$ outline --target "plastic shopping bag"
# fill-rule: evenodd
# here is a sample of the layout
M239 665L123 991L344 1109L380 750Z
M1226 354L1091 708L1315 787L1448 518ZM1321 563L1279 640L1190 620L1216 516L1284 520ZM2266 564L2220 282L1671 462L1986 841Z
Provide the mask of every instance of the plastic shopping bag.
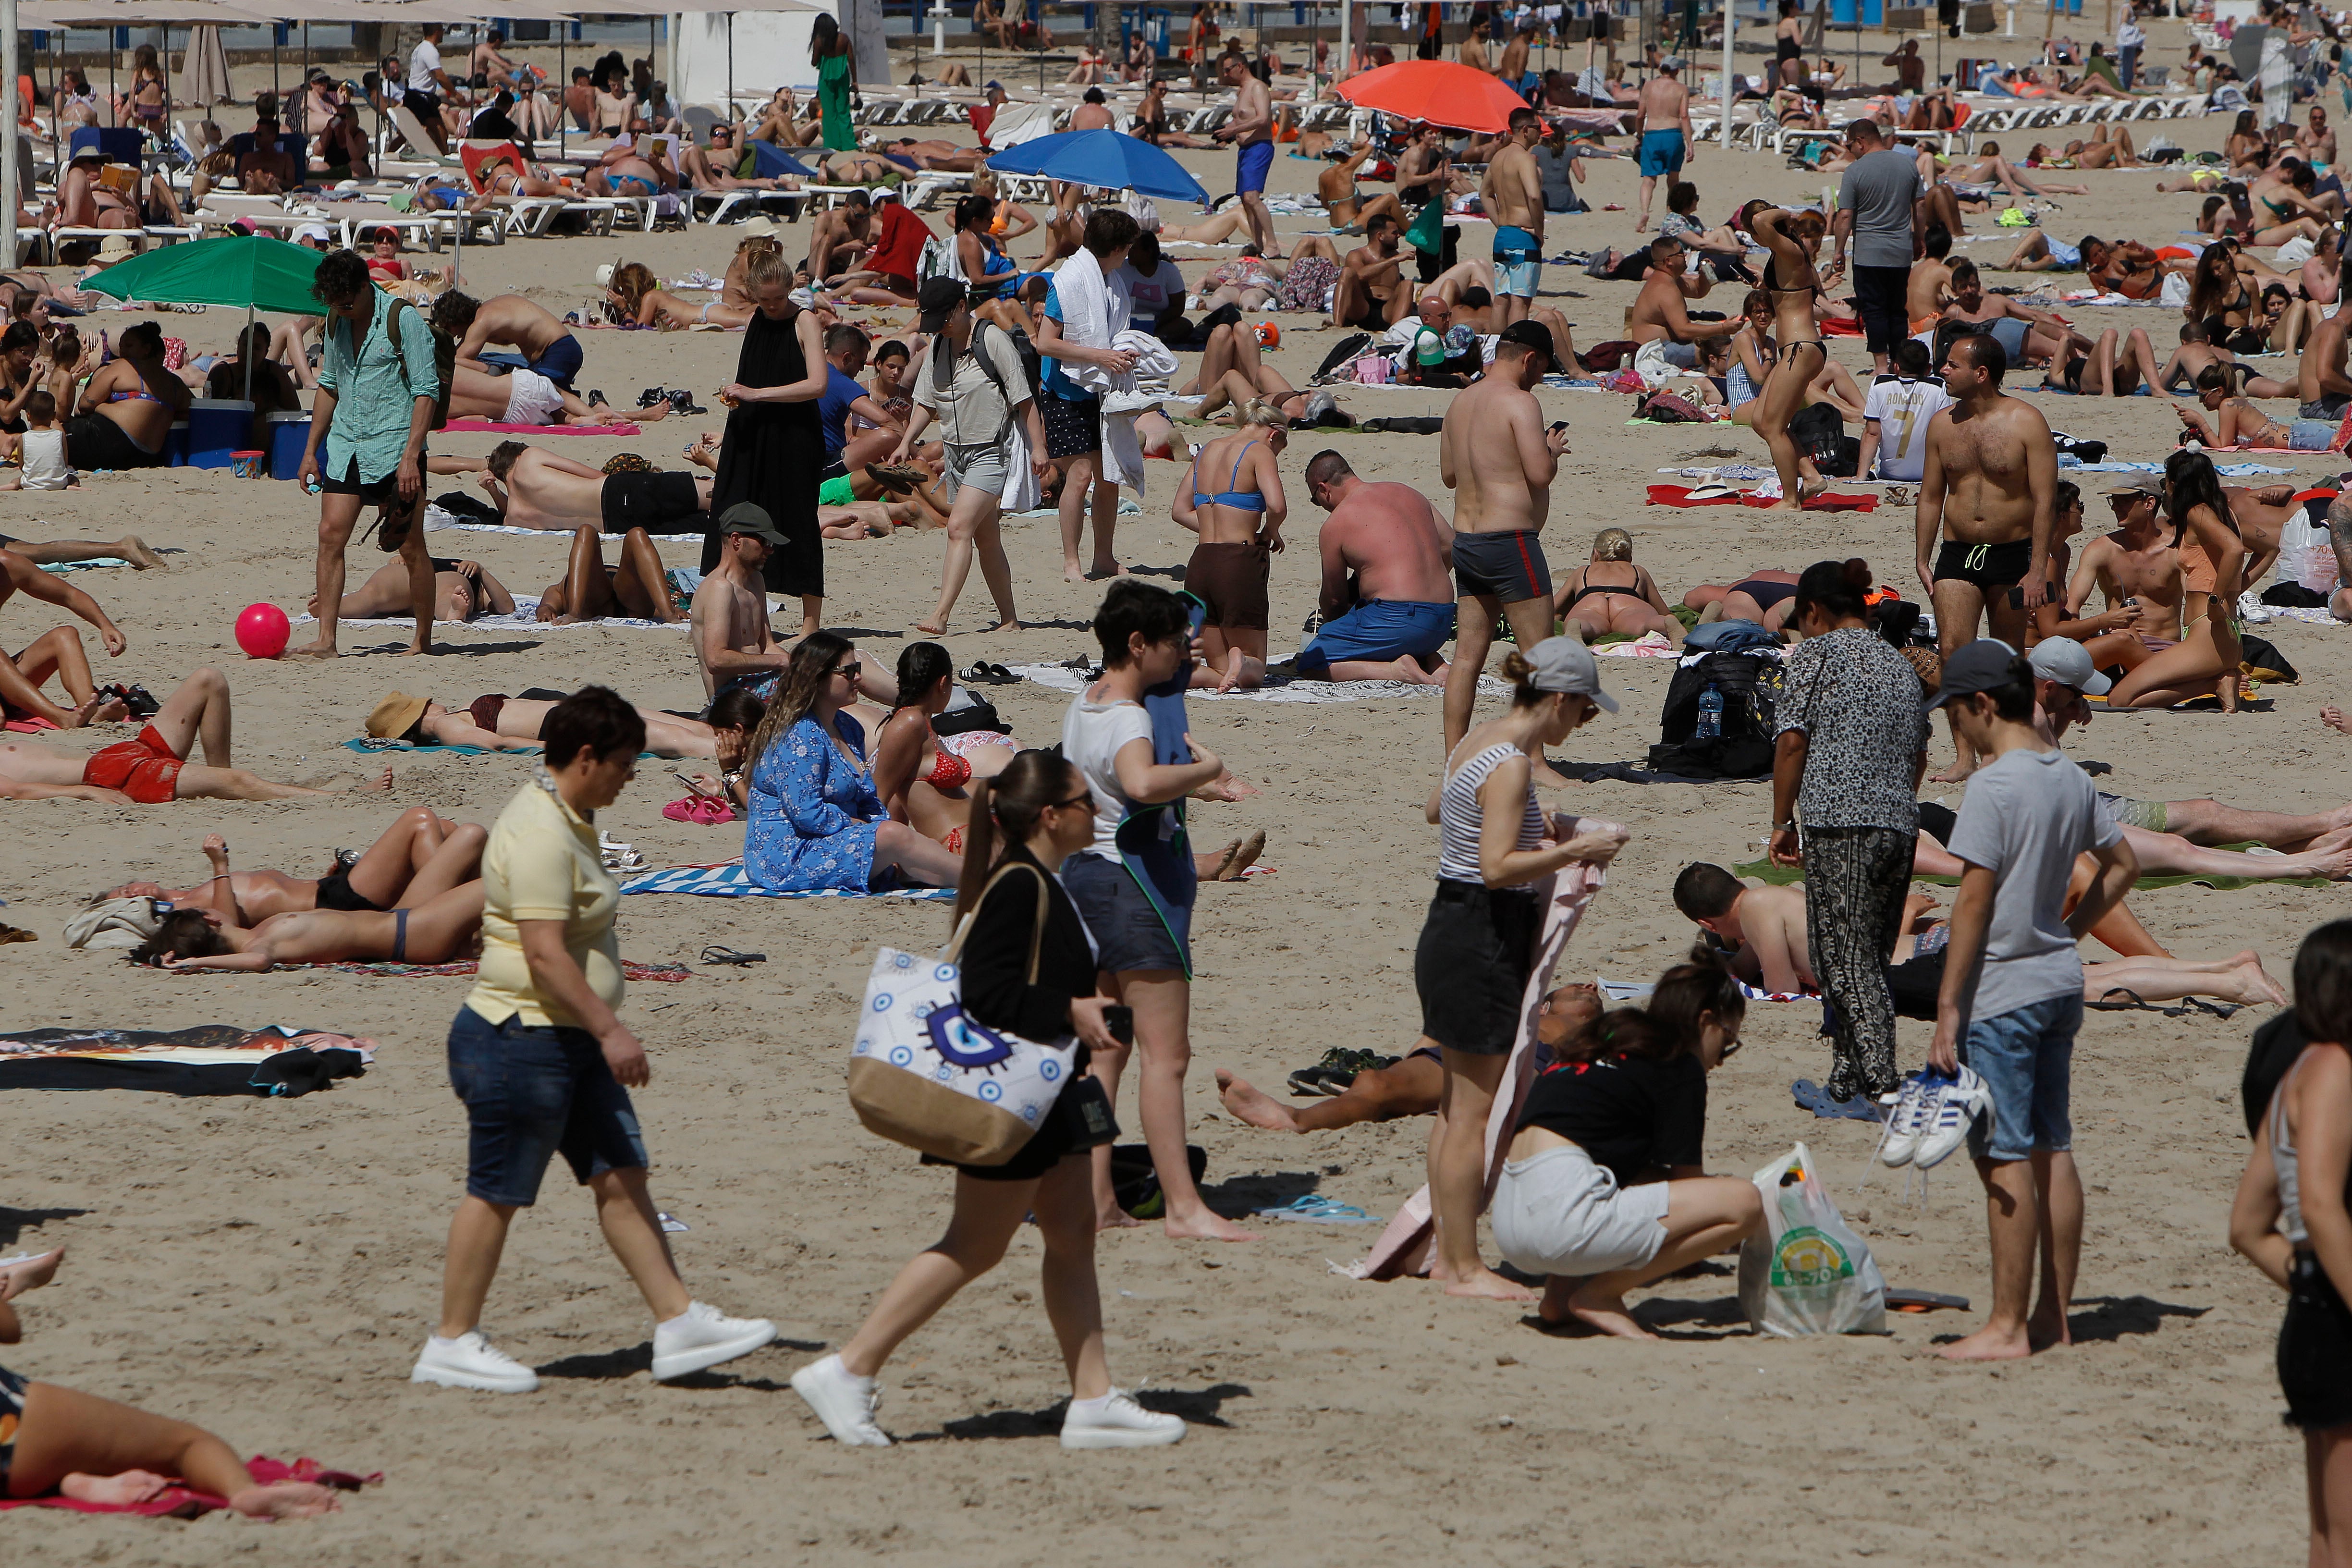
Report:
M1866 1245L1845 1223L1818 1180L1810 1151L1801 1142L1785 1156L1757 1173L1754 1180L1764 1200L1765 1229L1743 1243L1738 1268L1738 1293L1742 1309L1758 1332L1784 1337L1827 1333L1885 1333L1885 1283Z

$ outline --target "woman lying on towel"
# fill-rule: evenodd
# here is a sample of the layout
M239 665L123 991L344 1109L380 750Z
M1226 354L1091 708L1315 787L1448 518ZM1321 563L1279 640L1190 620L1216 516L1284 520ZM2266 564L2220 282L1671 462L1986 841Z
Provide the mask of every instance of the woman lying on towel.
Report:
M749 746L750 790L744 862L747 872L763 887L780 892L831 891L862 893L890 883L893 871L910 881L946 888L957 885L961 858L908 824L891 819L869 773L866 726L845 710L856 695L861 657L844 637L820 629L802 639Z
M446 889L478 878L486 833L480 826L441 818L427 806L404 810L373 845L351 861L317 879L296 878L270 868L231 873L226 868L226 846L215 834L205 840L207 858L214 861L214 877L194 887L170 890L152 881L131 881L97 895L92 904L124 898L157 898L175 906L209 906L234 925L251 925L276 914L310 910L380 910L418 903Z
M922 834L961 855L970 816L969 783L998 774L1021 748L1009 734L987 727L940 734L934 721L950 712L956 689L950 657L940 644L926 641L911 644L901 653L897 668L900 702L881 727L874 750L873 785L893 821L913 825Z
M708 297L698 305L661 289L653 272L644 263L627 262L614 268L605 291L609 312L620 325L677 331L703 325L741 327L749 321L751 310L748 304L739 307L726 302L725 294Z
M460 364L454 371L447 415L453 419L471 418L515 426L609 426L620 422L620 416L606 404L592 405L537 372L520 368L501 376ZM629 412L628 421L642 424L666 417L671 410L666 403Z
M55 1495L90 1504L127 1507L152 1500L175 1482L226 1500L230 1510L247 1516L272 1520L316 1516L340 1508L335 1493L318 1484L287 1481L260 1486L223 1440L191 1425L20 1375L0 1367L0 1496L23 1500ZM10 1300L48 1282L62 1257L61 1250L0 1270L0 1343L16 1344L23 1335Z
M394 691L379 701L365 722L368 735L380 739L399 739L418 745L477 746L489 751L536 751L543 723L555 701L492 694L477 698L464 710L451 710L427 698ZM710 758L716 754L711 726L700 721L639 708L647 729L646 749L664 758Z
M414 907L383 911L305 910L272 916L249 929L230 924L215 909L193 907L176 910L165 917L156 936L130 952L130 962L172 970L205 969L267 973L275 966L358 961L432 965L472 956L477 950L484 901L484 884L478 878L439 893Z

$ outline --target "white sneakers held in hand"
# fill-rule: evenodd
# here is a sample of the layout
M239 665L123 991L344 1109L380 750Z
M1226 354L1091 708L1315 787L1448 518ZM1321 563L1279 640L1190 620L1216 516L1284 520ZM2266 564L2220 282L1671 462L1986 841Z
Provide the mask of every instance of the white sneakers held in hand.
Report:
M1883 1134L1877 1158L1890 1168L1910 1164L1924 1171L1940 1163L1960 1146L1976 1118L1992 1115L1991 1096L1979 1076L1963 1065L1949 1078L1926 1068L1906 1079L1897 1090Z

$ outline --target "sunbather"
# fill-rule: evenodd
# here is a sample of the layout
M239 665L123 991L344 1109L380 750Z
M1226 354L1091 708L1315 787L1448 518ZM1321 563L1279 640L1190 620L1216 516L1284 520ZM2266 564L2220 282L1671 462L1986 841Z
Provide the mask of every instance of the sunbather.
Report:
M750 310L728 306L721 297L707 297L698 304L660 288L651 269L642 263L631 262L615 267L605 292L609 310L620 324L670 330L684 330L704 325L740 326L749 322Z
M1683 627L1670 613L1649 572L1633 562L1633 540L1623 529L1612 527L1601 530L1593 542L1590 563L1565 576L1554 595L1556 609L1570 629L1588 643L1612 633L1640 637L1654 631L1679 643Z
M2220 365L2209 365L2197 378L2199 402L2216 417L2211 421L2178 403L2172 406L2186 428L2197 440L2209 447L2321 452L2329 450L2339 426L2336 420L2276 419L2244 396L2231 394L2227 372Z
M12 721L37 717L62 730L122 718L121 702L98 689L77 628L58 625L11 655L0 651L0 711ZM92 598L59 575L44 571L13 549L0 549L0 606L18 594L62 607L98 629L110 657L120 657L128 641ZM52 702L41 689L53 676L62 684L70 707Z
M130 952L131 962L174 971L201 969L267 973L275 966L359 961L433 965L465 958L476 950L484 904L484 883L478 879L456 886L418 905L384 911L302 910L274 915L249 928L228 923L212 908L180 908L164 917L157 935Z
M630 528L623 537L621 560L617 565L606 565L602 553L603 529L598 525L584 525L576 531L565 577L544 589L535 617L541 622L568 626L616 615L667 623L686 620L686 614L673 604L667 578L656 547L644 528Z
M544 720L557 701L494 694L477 698L463 710L453 710L425 698L394 690L378 702L364 723L367 734L381 739L402 739L415 744L470 746L500 751L536 751ZM700 721L638 708L647 731L646 749L661 757L714 757L711 727Z
M440 817L427 806L405 809L376 841L354 859L316 879L298 878L272 868L215 873L212 879L187 889L168 889L154 881L129 881L94 896L92 904L124 898L157 898L173 905L207 904L234 924L249 926L276 914L316 908L334 910L383 910L418 902L477 876L486 834L481 827Z
M474 418L497 423L523 426L610 426L620 418L607 404L592 405L540 373L520 368L500 376L460 363L454 367L448 410L450 418ZM667 416L672 410L667 403L630 411L626 418L635 423L653 422Z
M956 688L951 660L946 649L935 642L915 642L901 651L897 668L901 701L880 728L873 752L875 788L891 819L908 824L951 850L961 854L971 813L968 784L1000 773L1020 748L1010 735L993 729L976 729L941 735L932 721L949 711Z
M478 562L460 559L434 558L436 617L438 621L470 622L482 614L512 615L516 601L503 584ZM344 619L408 618L412 613L406 563L397 559L385 563L342 600L341 614ZM308 606L314 616L317 608L315 593Z
M658 139L646 139L646 152L640 153L635 142L618 142L607 149L597 164L586 171L584 184L595 196L647 198L677 189L677 175L667 163L663 143Z
M1701 623L1721 620L1748 620L1779 633L1792 607L1800 574L1784 569L1766 568L1753 570L1748 576L1729 585L1702 584L1688 591L1680 602L1688 608L1699 611Z

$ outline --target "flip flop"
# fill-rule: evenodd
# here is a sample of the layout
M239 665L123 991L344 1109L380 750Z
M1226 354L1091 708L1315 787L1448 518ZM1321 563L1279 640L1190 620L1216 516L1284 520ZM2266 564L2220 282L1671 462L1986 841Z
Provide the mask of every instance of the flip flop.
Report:
M2084 1002L2085 1009L2109 1011L2146 1011L2169 1017L2184 1016L2191 1010L2187 1005L2159 1006L2147 1003L2136 993L2126 988L2117 987L2105 992L2097 1000ZM2119 996L2128 999L2121 1001L2112 1000Z
M907 465L888 464L868 464L866 472L886 493L896 495L903 494L920 486L925 477L919 470Z
M703 948L698 962L742 967L768 961L765 953L740 952L721 945L713 944Z

